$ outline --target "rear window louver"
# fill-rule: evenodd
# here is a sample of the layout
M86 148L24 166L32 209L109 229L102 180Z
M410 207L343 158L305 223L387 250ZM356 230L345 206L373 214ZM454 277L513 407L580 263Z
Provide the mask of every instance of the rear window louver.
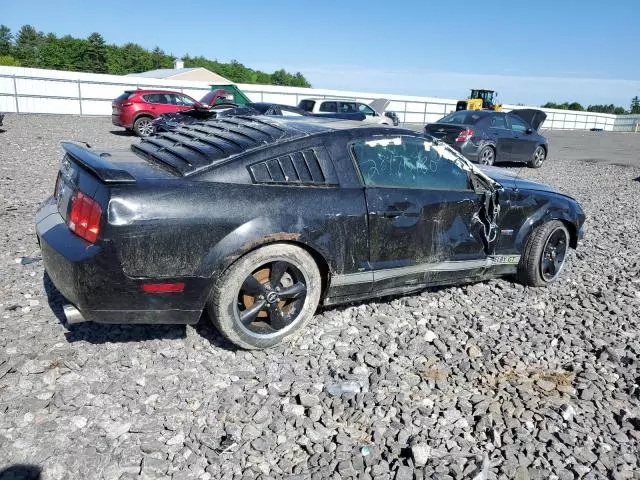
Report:
M158 134L142 139L139 144L132 145L131 150L151 162L180 175L187 175L195 173L207 167L215 165L233 156L261 146L302 136L301 132L291 129L282 128L278 125L250 117L237 116L232 118L222 118L181 126L171 132Z
M271 184L295 184L318 185L336 185L337 183L333 169L327 164L326 153L319 149L310 149L273 158L249 166L249 170L254 183Z

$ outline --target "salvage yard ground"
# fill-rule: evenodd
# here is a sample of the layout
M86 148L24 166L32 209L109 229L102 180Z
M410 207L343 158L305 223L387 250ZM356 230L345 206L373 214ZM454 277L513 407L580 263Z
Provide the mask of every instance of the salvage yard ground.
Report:
M45 278L34 235L33 215L38 204L52 192L64 138L98 146L125 147L138 140L111 126L110 119L67 116L8 115L0 139L0 470L43 472L43 479L92 478L120 479L147 478L201 479L262 478L466 478L513 479L640 478L640 134L597 132L548 132L551 156L539 171L508 165L524 177L546 182L579 199L587 213L586 236L557 283L546 289L528 289L505 279L322 310L294 343L259 352L237 351L220 337L204 318L196 327L80 325L69 331L60 320L60 298Z

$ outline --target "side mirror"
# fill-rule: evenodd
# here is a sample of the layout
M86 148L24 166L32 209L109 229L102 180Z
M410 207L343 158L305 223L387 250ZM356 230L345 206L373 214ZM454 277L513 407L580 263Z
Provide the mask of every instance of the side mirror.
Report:
M526 133L526 134L530 134L533 133L533 129L531 128L527 128Z

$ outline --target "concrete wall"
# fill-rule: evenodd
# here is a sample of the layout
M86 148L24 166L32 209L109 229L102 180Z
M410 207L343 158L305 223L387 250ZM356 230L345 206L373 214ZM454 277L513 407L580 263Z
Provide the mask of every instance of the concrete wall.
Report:
M98 74L0 66L0 111L26 113L51 113L93 115L111 115L111 101L125 90L140 88L164 88L183 92L199 100L210 88L207 82L153 79L141 77ZM435 121L455 109L456 99L362 92L246 84L238 84L252 101L262 101L296 105L300 99L310 97L333 98L349 98L367 102L377 98L388 98L391 102L388 109L396 112L404 124L422 124ZM597 127L609 131L627 128L631 130L633 123L626 123L627 116L549 109L542 109L549 115L541 128L546 129L575 129L586 130ZM505 111L528 107L516 105L504 105Z

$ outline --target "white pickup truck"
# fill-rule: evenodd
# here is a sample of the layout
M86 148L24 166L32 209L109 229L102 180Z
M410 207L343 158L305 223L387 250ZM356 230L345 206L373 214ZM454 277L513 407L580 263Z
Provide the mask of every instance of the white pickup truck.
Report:
M385 100L375 100L369 105L365 103L356 101L352 99L328 98L311 98L301 100L298 105L299 108L313 114L364 114L365 116L362 122L368 124L381 124L393 126L393 120L373 107L372 105L376 106L382 102L388 104L389 102Z

